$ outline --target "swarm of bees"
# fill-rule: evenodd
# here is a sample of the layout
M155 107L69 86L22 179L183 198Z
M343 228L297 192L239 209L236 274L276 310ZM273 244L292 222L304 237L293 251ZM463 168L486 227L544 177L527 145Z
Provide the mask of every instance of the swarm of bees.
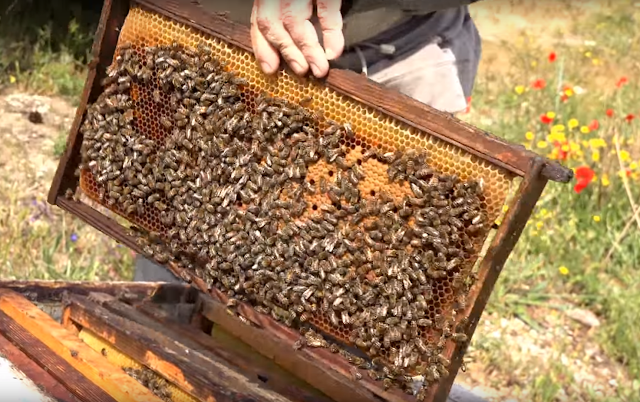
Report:
M480 204L481 184L438 173L429 167L427 153L416 150L385 152L372 146L363 153L362 164L371 158L388 165L388 181L407 186L411 192L400 200L382 192L373 196L361 194L359 184L367 175L361 164L348 162L343 139L356 137L350 125L333 122L296 104L262 94L249 106L242 93L250 83L228 71L205 45L194 49L174 45L137 49L124 46L108 70L102 95L89 107L82 128L82 168L96 179L100 201L127 216L142 216L148 208L156 210L166 231L153 233L139 228L136 233L145 255L162 264L172 263L229 295L232 306L241 301L287 325L300 328L303 335L294 347L329 347L388 388L396 384L413 394L413 374L423 375L426 381L417 396L423 398L426 387L447 376L449 361L441 354L447 340L464 343L468 338L456 325L456 312L466 309L465 297L473 281L468 262L477 250L475 245L488 233L487 217ZM157 141L138 126L141 110L135 110L131 87L144 88L162 113L158 122L166 140ZM348 329L350 343L362 352L362 357L328 341L311 325L316 317L327 317L333 326ZM447 279L456 301L453 310L442 307L437 315L429 310L431 303L438 302L437 284ZM322 160L335 168L335 175L315 181L307 177L310 166ZM328 200L325 205L309 205L309 196L325 194ZM430 332L431 342L421 335Z

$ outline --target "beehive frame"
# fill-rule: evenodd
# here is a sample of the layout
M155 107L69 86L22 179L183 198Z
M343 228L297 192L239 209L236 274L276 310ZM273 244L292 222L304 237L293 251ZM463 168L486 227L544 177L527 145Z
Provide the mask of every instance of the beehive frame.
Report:
M389 116L394 121L409 127L412 133L423 133L446 147L451 158L463 153L510 178L523 177L506 214L478 268L478 281L468 299L468 305L463 316L468 317L469 323L467 334L472 335L502 266L513 248L535 204L548 180L567 182L573 177L571 171L522 148L496 138L398 93L388 90L353 72L333 70L324 83L329 91L371 110L380 115ZM49 202L73 213L139 253L139 247L126 233L125 228L82 202L65 199L65 191L78 187L78 180L74 173L79 163L81 139L78 131L88 103L95 101L101 90L99 84L113 58L119 35L132 4L123 0L106 0L94 44L92 62L80 105L70 133L66 149L51 188ZM190 2L178 2L155 0L142 0L135 4L185 26L245 51L251 51L248 29L228 21L222 17L206 13ZM461 361L463 348L450 342L445 353L451 357L451 375L432 390L427 400L443 400L447 395ZM290 330L242 305L242 313L264 328L286 340L291 338ZM319 364L325 364L345 375L349 375L349 368L324 351L312 351ZM384 391L375 382L361 381L363 388L388 400L407 399L406 394ZM224 295L214 290L212 296L216 299L224 301ZM196 280L195 284L202 289L207 288Z

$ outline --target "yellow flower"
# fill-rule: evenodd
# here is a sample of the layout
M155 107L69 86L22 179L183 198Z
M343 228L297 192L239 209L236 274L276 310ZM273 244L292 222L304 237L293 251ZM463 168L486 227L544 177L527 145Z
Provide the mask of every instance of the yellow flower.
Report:
M630 159L630 156L629 152L623 150L621 151L620 152L620 156L621 160L626 162L627 161Z
M533 60L531 63L531 65L532 67L536 67L537 65L537 61Z
M544 209L541 209L540 213L542 217L546 217L549 213L549 212L546 208L542 208Z
M567 144L563 145L562 144L561 150L564 152L569 152L570 150L570 149L569 145L565 145Z
M585 57L590 58L592 57L592 53L591 51L587 51L584 53Z
M569 269L565 266L560 266L558 269L560 274L565 276L569 274Z
M571 88L567 88L564 90L564 94L568 97L569 97L573 96L574 92Z
M539 222L541 221L537 222L536 223L536 227L539 231L543 226L543 222Z
M547 137L547 140L551 142L565 142L566 140L566 135L562 132L559 131L557 132L552 131Z
M557 124L553 126L552 125L551 132L553 133L557 133L564 132L565 130L565 126L561 124ZM552 112L551 112L549 113L554 113Z
M528 141L532 141L535 137L534 133L530 131L529 131L525 133L525 137Z
M594 65L598 65L600 64L600 60L597 58L593 58L592 60L592 64Z
M600 152L597 150L593 150L591 156L593 161L595 162L599 162L600 160Z
M552 111L550 111L546 113L546 116L550 119L554 119L556 117L556 113Z
M601 217L599 215L595 215L594 214L593 219L595 222L599 222L601 221Z
M524 93L526 88L522 85L519 85L514 88L514 89L517 94L520 95Z
M9 77L9 81L12 85L13 84L16 82L16 77L12 75L10 75Z
M634 161L630 163L629 166L630 169L634 170L638 168L638 163L635 161Z
M570 129L571 129L575 128L579 126L579 121L577 119L573 118L569 120L567 124Z
M594 138L589 140L589 144L592 149L603 148L607 145L604 139L600 138Z
M610 185L610 181L608 176L607 174L603 174L601 180L602 186L606 187Z
M546 141L540 141L537 143L537 147L541 149L547 148L548 144Z

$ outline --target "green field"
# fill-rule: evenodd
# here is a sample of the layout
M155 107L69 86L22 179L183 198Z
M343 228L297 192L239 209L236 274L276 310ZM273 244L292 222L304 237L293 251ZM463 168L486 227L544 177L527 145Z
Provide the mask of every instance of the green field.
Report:
M473 342L461 382L520 400L625 401L640 400L640 247L640 217L632 212L640 205L640 63L640 10L629 2L611 2L616 7L588 3L579 7L566 2L530 4L487 0L471 8L485 39L484 56L469 111L460 117L475 125L562 162L575 170L577 179L569 184L549 184L500 279ZM0 134L3 146L0 152L0 277L9 278L96 280L119 280L132 278L133 253L78 220L45 203L46 196L86 74L84 57L92 40L91 25L63 19L63 26L19 19L0 22ZM23 112L33 103L43 105L44 124L32 125Z

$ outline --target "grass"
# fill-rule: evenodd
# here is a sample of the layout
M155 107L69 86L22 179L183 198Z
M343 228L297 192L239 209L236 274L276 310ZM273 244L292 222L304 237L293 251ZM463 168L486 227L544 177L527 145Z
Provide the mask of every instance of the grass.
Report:
M636 62L640 56L639 12L623 4L578 17L543 45L527 32L499 46L501 64L491 63L495 54L486 54L476 85L470 110L463 118L491 132L521 144L576 169L578 181L568 184L550 183L494 290L484 320L517 318L521 323L522 336L532 330L537 338L554 333L552 353L544 357L525 356L514 352L518 345L497 340L480 331L473 344L483 371L490 373L487 385L506 387L527 400L550 402L562 399L597 401L640 400L640 288L637 269L640 265L640 225L633 221L631 203L640 204L640 107L640 68ZM19 162L28 155L24 144L10 138L4 151L6 163L0 174L0 273L1 277L100 280L132 278L132 254L76 219L46 205L44 197L53 172L37 177L37 167ZM5 89L59 95L77 100L86 72L78 60L80 44L88 43L85 32L70 23L62 46L51 44L51 29L40 29L27 68L5 65L0 80ZM577 354L570 359L582 359L579 343L596 342L606 356L608 364L624 371L614 392L604 393L579 380L571 365L562 363L571 349ZM594 312L603 324L591 332L580 328L570 330L584 338L566 336L565 323L550 327L544 316L561 317L571 307ZM66 140L66 127L52 131L51 144L39 151L52 162L63 153ZM606 384L607 377L596 380Z

